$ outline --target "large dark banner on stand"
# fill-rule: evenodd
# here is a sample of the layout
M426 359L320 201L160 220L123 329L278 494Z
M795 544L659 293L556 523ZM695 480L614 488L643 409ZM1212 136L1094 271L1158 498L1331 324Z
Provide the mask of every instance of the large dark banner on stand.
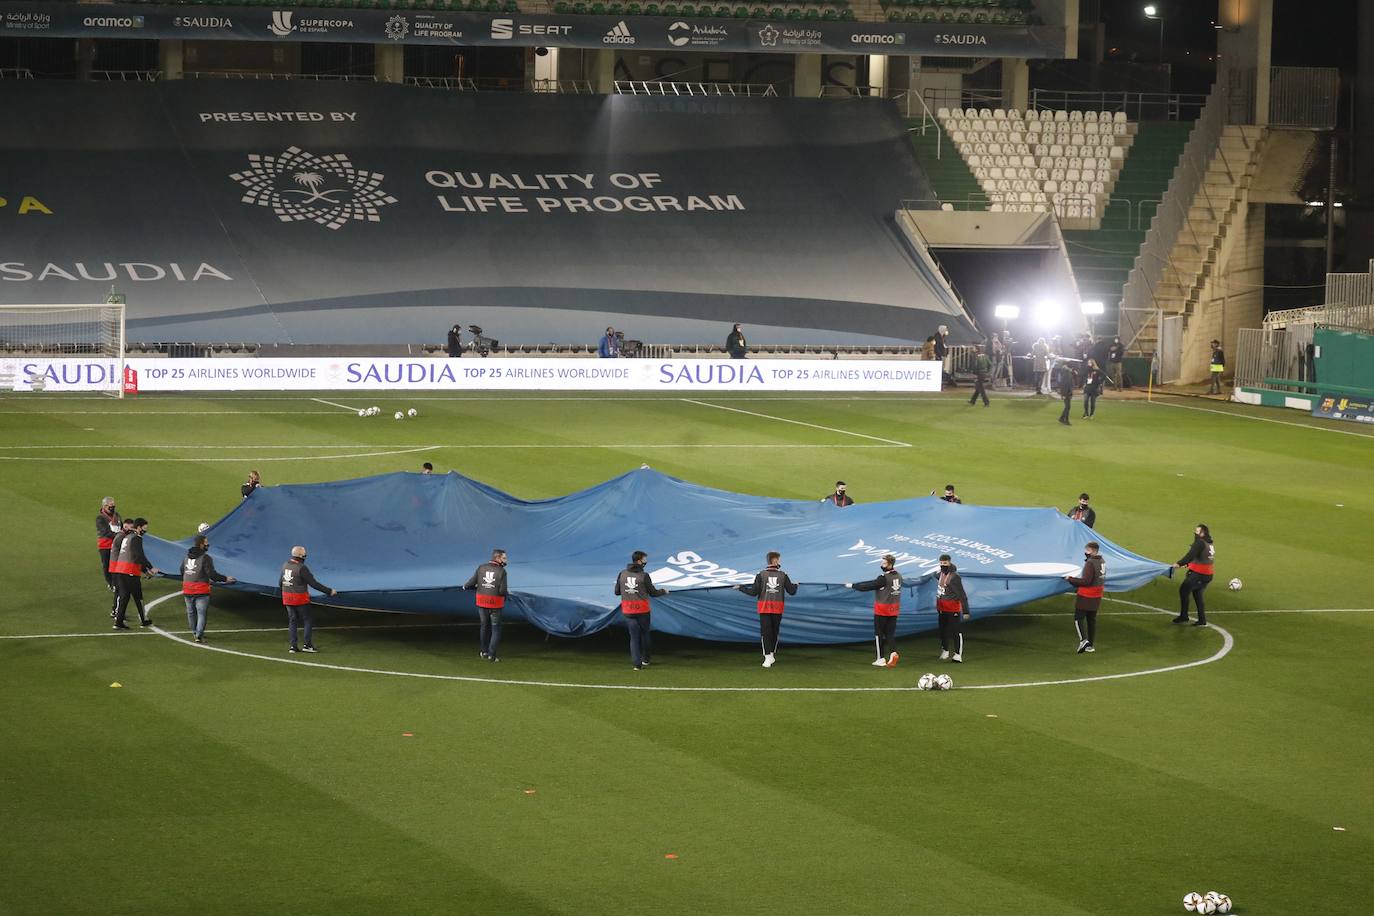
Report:
M931 261L907 243L892 218L899 199L933 197L911 154L904 125L888 102L802 99L697 99L450 92L380 84L203 80L88 84L35 80L0 83L0 197L0 303L100 302L112 288L128 296L132 339L358 343L438 341L453 323L475 323L505 343L595 342L609 323L642 340L721 343L731 322L745 322L758 343L898 342L924 339L938 324L963 325L962 310Z
M1053 28L978 24L937 24L641 17L494 14L407 10L388 11L314 7L287 9L260 7L7 2L0 6L0 36L63 37L97 37L528 46L662 50L703 50L790 53L807 52L1053 58L1064 57L1065 30Z

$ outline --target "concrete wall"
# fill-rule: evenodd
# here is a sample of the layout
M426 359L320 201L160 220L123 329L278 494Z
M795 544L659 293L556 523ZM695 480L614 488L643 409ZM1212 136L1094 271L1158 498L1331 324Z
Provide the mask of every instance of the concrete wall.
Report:
M1205 382L1209 376L1210 339L1220 339L1228 357L1228 379L1233 372L1238 331L1242 327L1258 327L1262 324L1265 241L1265 205L1243 200L1225 244L1219 254L1218 269L1204 290L1200 303L1188 320L1184 337L1180 381L1184 383Z

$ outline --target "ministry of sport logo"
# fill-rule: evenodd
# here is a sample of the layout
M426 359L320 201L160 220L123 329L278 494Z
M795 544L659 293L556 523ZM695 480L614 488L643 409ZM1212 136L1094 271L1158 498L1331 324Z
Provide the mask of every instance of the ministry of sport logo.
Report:
M390 40L395 41L399 41L404 40L409 33L410 28L408 22L404 16L398 15L393 15L386 21L385 28L386 37Z
M311 221L336 231L351 220L379 222L380 208L398 202L381 187L384 174L355 168L346 154L318 156L292 146L279 156L250 154L249 168L228 176L246 188L241 202L271 208L281 222Z
M770 24L760 30L758 34L761 46L772 47L777 45L780 31Z

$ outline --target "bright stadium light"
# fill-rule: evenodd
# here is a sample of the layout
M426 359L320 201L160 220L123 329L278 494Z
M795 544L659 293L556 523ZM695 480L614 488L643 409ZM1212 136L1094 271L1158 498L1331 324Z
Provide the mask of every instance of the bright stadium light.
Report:
M1105 314L1104 302L1099 301L1084 301L1080 303L1083 315L1093 316Z
M1144 7L1144 16L1153 18L1157 15L1157 8L1153 5L1148 5Z
M1020 307L1013 304L999 304L995 306L994 314L996 318L1006 320L1014 320L1018 318L1020 314Z
M1058 302L1051 300L1043 300L1036 305L1034 315L1036 324L1045 328L1053 328L1059 325L1061 318L1061 308Z

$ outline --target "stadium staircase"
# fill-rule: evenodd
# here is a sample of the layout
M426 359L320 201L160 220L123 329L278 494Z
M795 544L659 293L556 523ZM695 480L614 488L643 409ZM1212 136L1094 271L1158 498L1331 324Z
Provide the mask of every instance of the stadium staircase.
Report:
M1103 301L1106 311L1101 323L1103 327L1114 326L1123 288L1143 242L1157 203L1164 195L1192 128L1191 122L1141 122L1105 211L1100 228L1088 230L1064 230L1065 242L1082 301Z
M908 119L908 134L917 160L927 176L938 199L958 210L987 210L989 199L943 126L929 118L924 120L925 134L922 133L923 120L919 118Z

